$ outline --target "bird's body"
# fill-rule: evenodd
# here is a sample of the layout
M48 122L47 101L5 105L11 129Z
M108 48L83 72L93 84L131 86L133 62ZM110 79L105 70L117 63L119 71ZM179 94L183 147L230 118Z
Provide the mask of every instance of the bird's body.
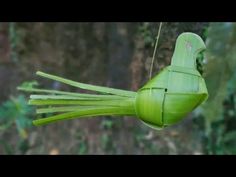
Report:
M21 90L33 92L50 93L50 95L31 95L29 104L41 106L50 106L46 108L41 108L37 110L37 113L45 113L64 112L60 114L46 118L40 119L34 121L34 125L40 125L66 119L82 117L87 117L105 115L121 115L137 117L150 127L158 129L177 123L181 120L190 112L203 102L207 98L208 94L205 82L201 75L196 68L196 60L197 54L205 48L205 45L201 38L197 35L192 33L183 33L178 38L176 44L175 51L172 58L171 64L165 68L136 92L123 90L80 83L44 73L40 72L37 72L38 75L64 83L73 86L83 89L99 92L99 94L83 94L67 92L48 90L20 88Z

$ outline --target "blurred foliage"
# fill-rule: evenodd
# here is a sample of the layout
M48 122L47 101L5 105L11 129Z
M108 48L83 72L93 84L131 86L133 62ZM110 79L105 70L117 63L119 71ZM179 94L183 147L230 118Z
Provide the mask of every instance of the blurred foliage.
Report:
M7 132L8 131L12 130L13 127L16 128L19 136L19 142L15 148L11 147L6 141L2 140L1 139L1 144L3 145L6 152L9 153L13 153L17 150L20 150L23 154L28 148L27 140L28 138L28 129L32 127L32 119L33 111L32 107L28 106L26 98L22 95L17 96L19 97L12 97L1 105L0 108L0 133L3 134Z
M83 133L84 132L82 132L78 130L76 134L76 136L75 136L78 141L77 150L77 154L81 154L79 155L86 154L88 151L88 145L85 137Z
M28 135L27 134L26 128L32 127L31 126L31 120L29 117L29 113L32 113L32 108L27 105L27 101L23 95L19 95L19 96L15 98L13 97L9 98L11 99L7 101L1 105L0 110L0 130L2 131L6 131L7 129L15 124L17 128L19 134L21 138L25 139Z
M106 118L108 119L104 119L101 123L102 128L108 130L113 128L114 126L114 121L111 120L111 118Z
M152 31L152 27L150 23L146 22L145 22L141 24L138 29L138 32L143 39L144 41L145 47L154 47L155 39L157 34L153 33ZM155 32L157 32L156 30Z
M198 109L199 113L204 116L204 132L205 132L203 137L204 141L205 152L208 154L235 154L236 134L236 127L235 106L234 102L236 90L236 84L235 80L236 70L236 25L235 23L211 23L207 32L207 38L206 40L207 50L205 54L206 59L205 64L203 69L209 93L209 98L207 102L203 105L201 109Z
M205 58L204 53L205 55L205 50L201 52L200 52L197 57L196 61L197 65L197 70L202 74L204 73L203 69ZM209 27L207 26L203 28L203 31L201 37L205 42L208 34L208 29Z
M135 130L134 128L134 142L135 146L139 147L139 149L142 149L143 153L143 154L147 154L151 153L152 154L156 154L160 153L160 151L159 147L154 144L151 140L152 138L152 133L153 133L148 127L144 127L146 128L139 130L141 129L136 128Z
M21 35L19 30L17 30L17 27L15 22L10 22L9 25L9 39L10 43L11 55L11 60L14 62L19 62L18 50L19 50L22 38L22 35Z
M115 150L114 143L113 143L111 135L110 135L106 133L102 135L100 140L101 142L101 147L103 151L109 154L111 154L115 153Z

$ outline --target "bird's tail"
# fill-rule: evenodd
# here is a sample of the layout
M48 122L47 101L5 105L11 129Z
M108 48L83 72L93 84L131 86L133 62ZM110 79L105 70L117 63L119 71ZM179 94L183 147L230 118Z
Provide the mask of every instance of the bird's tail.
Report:
M73 81L56 76L48 74L41 72L37 72L36 74L43 77L64 83L82 89L94 91L100 94L86 94L53 90L49 90L33 88L26 88L18 87L18 90L21 90L38 94L30 95L29 105L41 106L35 111L39 114L46 113L57 113L56 115L45 118L38 119L33 121L33 125L41 125L50 123L61 120L94 116L109 115L135 115L134 104L136 92L128 91L117 89L81 83Z

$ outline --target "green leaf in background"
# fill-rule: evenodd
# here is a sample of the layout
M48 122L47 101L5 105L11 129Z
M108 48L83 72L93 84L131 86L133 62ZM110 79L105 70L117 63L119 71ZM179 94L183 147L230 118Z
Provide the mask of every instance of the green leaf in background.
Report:
M18 97L11 97L11 99L3 103L0 107L0 131L5 131L9 128L14 125L16 125L16 127L20 136L22 139L26 139L27 137L27 133L26 129L31 127L32 125L32 123L31 116L33 112L33 108L28 105L27 101L23 95L19 95Z
M236 154L236 131L231 131L227 133L226 133L223 138L222 141L224 143L223 147L224 146L225 153L228 154Z
M234 23L211 23L208 29L207 34L207 38L206 42L207 50L205 54L206 62L203 68L207 87L209 91L209 98L202 107L198 111L204 116L205 120L205 136L206 140L205 145L206 153L211 154L236 154L236 135L233 126L236 122L235 114L234 97L232 97L236 92L236 24Z
M206 84L208 88L209 92L209 99L203 107L203 114L207 119L207 125L222 118L223 105L223 101L226 96L227 92L227 88L228 82L232 77L235 73L236 61L236 25L233 23L212 23L209 28L208 33L208 37L206 43L207 47L206 56L206 64L204 68Z

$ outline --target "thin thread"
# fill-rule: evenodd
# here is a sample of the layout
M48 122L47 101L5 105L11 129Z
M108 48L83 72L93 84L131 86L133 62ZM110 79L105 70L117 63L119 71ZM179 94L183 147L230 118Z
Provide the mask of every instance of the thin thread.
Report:
M149 79L151 79L152 75L153 66L156 53L158 43L159 39L162 26L162 22L160 22L158 33L157 38L156 36L156 41L153 54L151 65L150 70Z

